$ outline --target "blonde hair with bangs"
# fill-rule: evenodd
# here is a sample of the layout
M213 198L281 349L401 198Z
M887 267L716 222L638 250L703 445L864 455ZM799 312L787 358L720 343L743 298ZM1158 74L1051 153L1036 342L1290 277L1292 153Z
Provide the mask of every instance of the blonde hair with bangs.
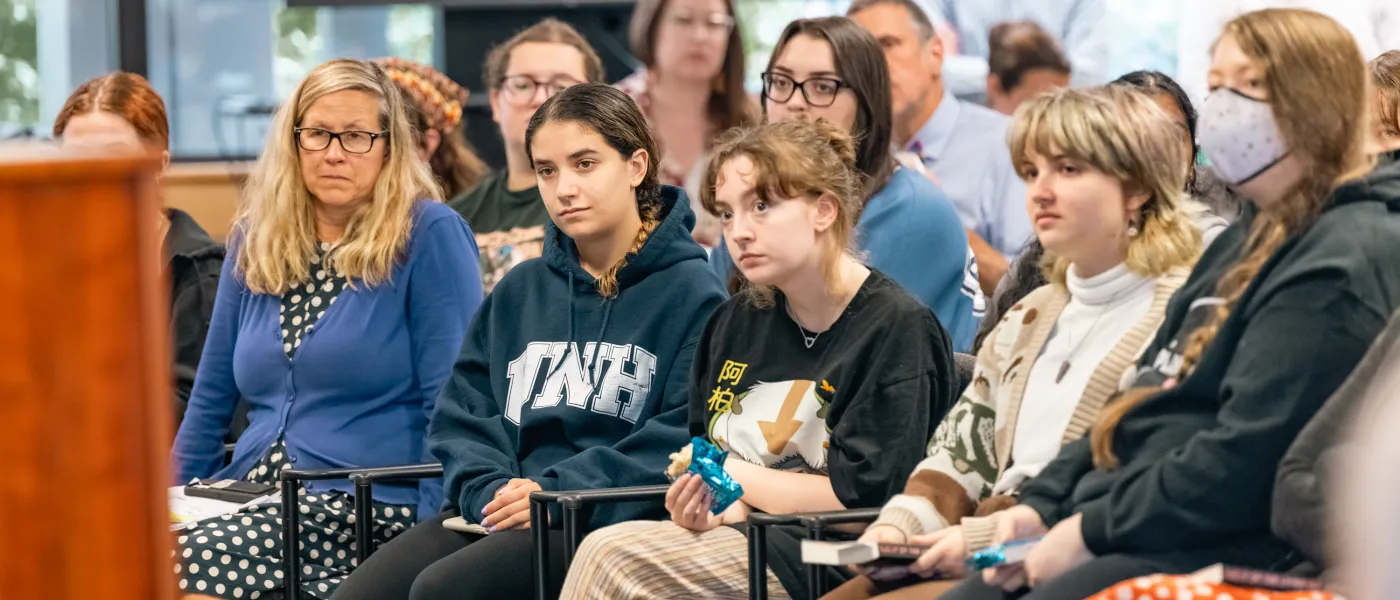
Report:
M1201 232L1191 218L1205 207L1187 197L1184 189L1192 166L1181 159L1189 152L1179 127L1147 95L1122 85L1079 90L1067 89L1043 94L1021 105L1008 131L1008 143L1017 172L1025 180L1031 152L1046 157L1058 154L1082 162L1124 183L1127 189L1144 191L1150 196L1141 208L1138 224L1140 234L1129 239L1125 264L1129 270L1144 277L1157 278L1173 268L1192 265L1201 253ZM1041 264L1048 282L1064 288L1070 261L1047 250Z
M379 128L389 133L375 141L373 152L384 151L385 160L368 203L349 220L342 239L336 243L327 262L354 285L357 279L372 287L389 280L395 263L403 256L411 232L413 207L420 198L441 201L441 191L429 166L414 153L414 137L404 102L394 83L379 66L365 60L337 59L320 65L305 77L275 115L265 147L245 187L235 226L236 270L248 288L255 293L280 294L311 279L310 265L318 250L313 199L302 176L300 153L294 131L315 101L339 91L361 91L372 95L379 101Z

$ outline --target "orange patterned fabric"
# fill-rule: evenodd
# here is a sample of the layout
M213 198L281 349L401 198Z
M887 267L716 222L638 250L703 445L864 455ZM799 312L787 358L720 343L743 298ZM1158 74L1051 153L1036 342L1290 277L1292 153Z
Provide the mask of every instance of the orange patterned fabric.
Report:
M454 129L461 121L468 94L467 90L445 75L430 66L402 58L389 57L374 60L400 88L407 92L424 116L431 128L446 132Z
M1300 591L1286 592L1252 588L1244 588L1223 584L1206 582L1189 575L1152 575L1122 582L1094 596L1089 600L1345 600L1340 596L1324 591Z

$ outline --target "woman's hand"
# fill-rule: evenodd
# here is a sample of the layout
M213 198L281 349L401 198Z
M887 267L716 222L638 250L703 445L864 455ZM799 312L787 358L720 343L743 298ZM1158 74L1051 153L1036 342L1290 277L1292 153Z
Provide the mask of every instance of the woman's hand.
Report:
M1045 535L1048 530L1040 516L1035 510L1023 505L1019 505L995 514L999 517L996 533L993 538L993 544L1000 544L1021 540L1031 539ZM1013 592L1027 586L1028 581L1023 564L985 569L982 574L984 582L989 586L1001 588L1006 591Z
M1087 549L1082 534L1082 514L1076 514L1062 521L1049 531L1037 545L1030 551L1024 564L1029 586L1034 588L1054 580L1061 575L1082 565L1096 557Z
M967 546L963 528L959 526L951 526L924 536L915 536L910 540L910 544L926 545L930 546L908 570L913 573L925 578L956 579L963 577L966 571Z
M687 472L675 480L666 493L665 505L675 523L684 528L697 532L704 532L715 528L724 523L724 517L711 514L711 493L701 477ZM730 514L728 510L724 514Z
M847 565L852 571L863 574L872 579L880 581L887 581L900 579L908 575L908 568L904 566L893 566ZM866 529L859 539L863 542L884 543L903 543L907 542L905 534L895 527L888 525L875 525Z
M529 479L511 479L495 491L495 498L484 507L482 525L492 532L514 529L527 529L531 528L529 505L529 496L532 491L541 491L541 485Z

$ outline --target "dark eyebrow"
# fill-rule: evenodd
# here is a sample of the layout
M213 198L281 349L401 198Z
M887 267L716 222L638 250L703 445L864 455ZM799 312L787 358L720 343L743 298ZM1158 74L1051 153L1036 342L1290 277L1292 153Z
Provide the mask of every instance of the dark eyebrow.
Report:
M809 78L839 78L838 74L832 71L816 71L809 74Z
M782 72L786 74L792 74L793 72L792 70L782 66L778 65L774 65L771 70L772 71Z
M591 148L584 148L570 154L568 158L571 160L575 160L587 156L595 155L599 153Z

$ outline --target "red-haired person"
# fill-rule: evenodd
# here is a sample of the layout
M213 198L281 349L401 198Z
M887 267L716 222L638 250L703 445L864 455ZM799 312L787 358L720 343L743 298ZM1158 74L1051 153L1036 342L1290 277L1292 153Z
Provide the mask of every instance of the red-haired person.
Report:
M170 330L173 351L174 409L177 425L183 417L205 341L225 252L191 216L177 209L166 207L156 215L164 259L162 266L170 281ZM65 145L100 152L158 152L169 161L169 129L164 102L143 77L132 73L114 72L83 83L69 98L55 120L53 133Z

